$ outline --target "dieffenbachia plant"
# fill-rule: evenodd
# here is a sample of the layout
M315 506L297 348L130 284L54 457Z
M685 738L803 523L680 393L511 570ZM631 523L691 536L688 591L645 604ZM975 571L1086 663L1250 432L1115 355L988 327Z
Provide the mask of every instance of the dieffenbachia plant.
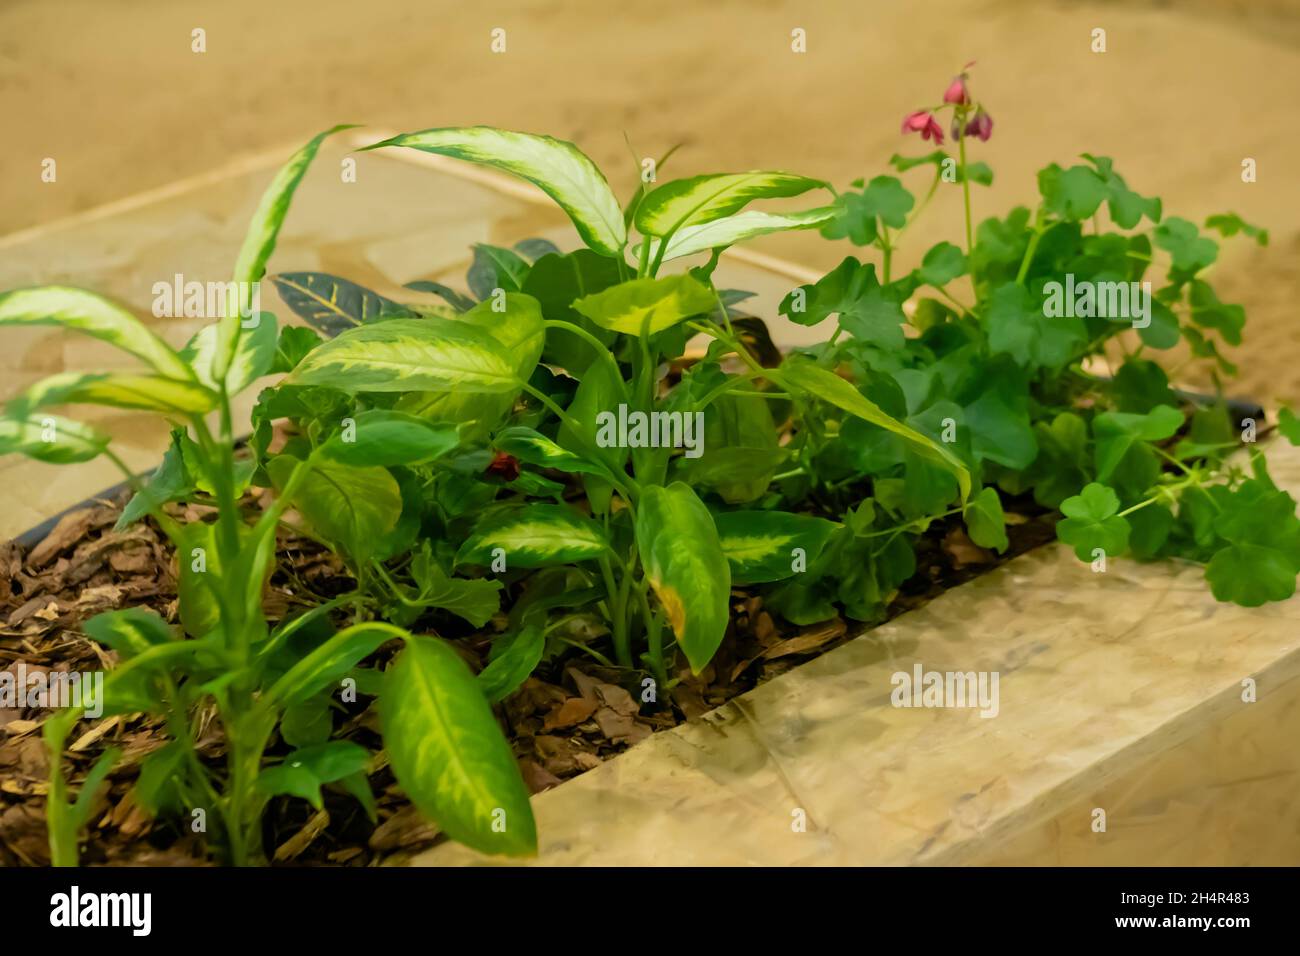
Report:
M303 352L280 388L261 396L259 422L288 416L299 433L290 449L264 460L272 479L294 459L332 440L339 420L354 421L360 437L366 416L459 426L459 444L434 460L384 474L379 453L357 452L373 464L368 504L382 495L382 515L366 515L363 529L339 527L330 514L318 514L315 529L344 548L358 575L394 604L390 616L437 607L479 626L496 607L499 585L527 584L493 664L514 683L492 681L495 695L511 691L550 647L563 643L573 619L595 608L612 635L614 664L647 668L662 687L671 683L668 653L678 648L696 673L708 663L728 629L731 585L788 578L844 527L837 521L758 504L786 458L773 412L821 429L827 412L879 428L951 479L963 501L970 490L968 469L944 446L890 415L834 372L801 356L766 367L750 351L710 277L722 249L751 236L826 223L837 213L832 205L789 214L748 210L753 201L791 197L827 186L821 181L778 171L694 176L640 189L623 208L595 164L571 144L540 136L479 127L408 133L373 146L417 148L493 167L535 183L567 213L587 248L566 254L536 239L513 250L479 245L469 277L471 297L430 281L410 285L444 298L445 307L405 306L332 276L298 273L275 277L283 297L313 325L334 337ZM699 455L613 433L614 421L704 422ZM706 355L678 382L665 382L663 372L697 334L711 341ZM580 475L586 499L576 508L546 472ZM708 263L686 273L660 274L665 261L710 252ZM484 601L468 614L461 593L474 587ZM477 581L454 576L465 568L481 572ZM722 499L710 507L701 495L712 490Z
M148 812L181 814L192 827L214 834L222 860L237 865L265 860L261 819L268 800L287 793L321 806L323 785L338 786L355 795L373 818L375 806L366 775L373 756L355 742L330 739L330 703L346 688L379 695L385 747L391 767L412 801L452 837L491 853L533 853L536 839L528 794L481 684L449 644L365 617L360 595L343 595L271 629L263 610L264 583L274 568L277 526L292 505L309 518L328 513L343 526L346 507L363 516L382 507L387 487L370 485L379 464L396 465L426 460L448 449L454 431L394 413L362 416L360 444L324 440L299 459L282 454L270 469L281 494L260 514L240 506L255 464L237 458L231 399L259 377L286 368L295 330L277 336L274 316L254 310L253 285L261 279L295 188L330 130L313 139L282 168L259 204L238 258L221 317L177 352L129 312L97 294L66 287L24 288L0 294L0 326L48 324L103 340L139 360L136 372L64 373L39 382L9 402L0 424L0 453L22 453L46 462L75 463L105 455L135 482L104 433L48 412L48 405L93 404L154 412L174 428L172 450L123 515L126 522L148 512L175 545L179 567L179 631L153 612L138 608L101 614L82 625L87 635L116 652L118 662L104 683L103 715L144 712L164 717L169 742L144 758L133 797ZM62 770L63 749L85 706L59 711L43 725L51 757L47 823L54 864L76 864L80 831L88 820L96 789L122 754L114 747L103 753L71 802ZM214 708L225 739L224 768L201 759L195 740ZM183 524L161 507L168 500L196 496L215 507L215 521ZM388 643L404 646L382 675L358 665ZM330 610L355 603L359 621L338 631L330 625ZM266 753L277 735L292 749L277 759ZM479 341L466 331L457 340L468 359ZM451 382L432 370L425 379L432 389ZM366 532L356 516L340 535Z

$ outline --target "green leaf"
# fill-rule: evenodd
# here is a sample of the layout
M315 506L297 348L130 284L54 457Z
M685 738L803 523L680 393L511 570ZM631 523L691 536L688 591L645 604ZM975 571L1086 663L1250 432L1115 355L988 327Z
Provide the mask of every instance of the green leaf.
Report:
M388 146L403 146L448 156L496 168L531 182L550 196L569 216L586 244L595 251L608 256L620 256L626 241L626 232L621 209L604 176L592 161L573 144L548 137L478 126L434 129L400 135L365 148L372 149Z
M460 548L456 557L456 564L492 565L496 556L493 552L498 548L504 551L507 567L532 568L569 563L599 557L607 551L608 545L603 532L597 524L566 506L530 504L522 508L512 508L487 514L477 522L473 532Z
M89 461L106 450L109 439L88 426L56 415L43 413L38 415L0 418L0 454L23 454L34 459L54 464L63 464Z
M214 590L220 588L221 565L220 554L215 542L213 525L200 522L193 522L182 526L181 539L177 548L179 569L178 588L178 613L185 631L194 638L204 637L219 626L222 615Z
M1076 165L1064 170L1058 164L1051 164L1038 173L1038 183L1044 206L1048 211L1067 221L1080 221L1090 218L1109 194L1105 182L1094 170L1082 165Z
M415 805L453 839L484 852L516 856L536 853L536 832L527 791L517 769L513 755L474 676L452 648L435 638L413 637L385 674L385 685L379 701L385 747L397 780Z
M328 337L333 337L348 328L363 325L386 316L408 316L410 311L400 304L345 279L321 272L292 272L275 275L271 279L284 302L296 314Z
M457 447L459 439L457 426L449 424L439 424L402 412L384 409L370 409L357 415L351 425L335 433L323 446L324 453L334 460L348 465L385 467L428 463Z
M152 817L181 809L182 798L178 783L182 779L187 758L186 748L181 741L173 740L148 754L141 760L139 775L130 793L132 802Z
M878 220L888 227L899 228L906 223L908 214L914 206L914 199L897 178L883 175L872 179L861 192L847 191L837 196L835 204L839 214L822 228L822 234L829 239L848 238L856 245L869 245L875 241L879 231Z
M899 436L913 445L921 455L948 470L957 478L962 500L966 500L970 493L971 479L969 470L955 455L923 434L895 419L861 394L853 385L831 372L804 358L794 357L782 364L777 380L798 391L805 392Z
M1296 589L1296 568L1282 553L1275 549L1247 543L1230 545L1217 552L1206 567L1206 578L1216 599L1220 601L1231 602L1247 607L1258 607L1270 601L1286 600L1294 594Z
M178 354L129 312L106 299L88 291L63 286L45 286L18 289L0 294L0 325L22 325L43 324L56 325L100 339L143 360L162 376L192 382L194 375Z
M491 393L463 388L405 394L397 403L396 409L428 419L459 424L462 441L467 443L485 439L512 410L522 386L533 375L547 339L542 313L537 301L526 294L506 293L503 311L497 311L498 302L490 300L479 304L451 323L457 327L468 327L486 334L499 346L495 350L512 368L515 378L513 385Z
M966 273L967 269L966 257L958 247L948 242L941 242L930 249L926 254L917 275L922 282L940 288L956 278Z
M1128 358L1115 376L1111 388L1120 411L1132 413L1141 412L1159 405L1169 405L1178 400L1169 387L1167 375L1158 363L1149 360L1137 358Z
M262 793L269 796L284 794L305 799L318 810L322 807L321 786L364 772L370 757L364 747L350 741L336 740L292 751L280 764L261 770L256 780L256 787Z
M215 407L218 395L191 380L186 381L145 374L119 373L87 373L65 372L42 379L10 402L9 409L24 412L61 404L93 404L119 408L139 409L184 415L203 414Z
M1245 314L1243 306L1221 302L1212 287L1203 281L1193 279L1189 285L1188 299L1191 319L1199 326L1217 331L1226 343L1233 345L1240 345L1242 340L1242 332L1245 322Z
M710 312L716 304L714 293L706 286L688 275L681 274L664 277L634 279L575 301L572 307L602 328L633 335L655 335L691 317Z
M344 677L363 660L388 641L409 636L403 629L379 622L355 624L337 633L301 658L277 680L265 696L267 703L283 708L305 701L323 692L336 690Z
M544 468L554 469L570 473L578 473L609 477L610 472L604 464L590 460L567 450L534 429L523 426L515 426L503 430L496 438L493 444L498 451L514 456L523 462Z
M900 172L904 172L923 165L933 165L940 168L944 160L948 159L948 154L942 150L935 150L928 154L916 157L905 157L900 154L895 154L890 157L889 164Z
M487 666L478 676L478 684L484 695L492 703L498 703L515 691L533 671L542 658L546 643L543 631L534 625L524 628L510 639L508 645Z
M1118 516L1119 498L1112 489L1094 482L1086 486L1081 493L1062 502L1061 511L1066 517L1056 525L1058 539L1074 547L1076 556L1081 560L1091 562L1094 558L1094 551L1100 549L1108 557L1117 557L1127 548L1130 531L1128 521Z
M363 391L376 392L451 391L474 393L514 392L521 382L501 344L489 333L467 322L435 319L394 319L349 330L311 352L285 381L296 385L325 385L351 393Z
M736 511L716 514L714 518L721 547L730 566L732 585L744 585L778 581L806 571L820 554L839 525L821 518L776 511Z
M1126 518L1130 526L1129 546L1134 555L1140 559L1149 560L1158 556L1174 526L1174 515L1165 504L1156 503L1147 505L1129 514Z
M117 652L121 660L128 660L157 645L170 643L178 639L173 630L156 612L140 607L98 614L82 624L81 629L85 634L97 642Z
M1098 481L1106 482L1114 475L1124 459L1138 443L1161 441L1174 435L1184 423L1183 413L1171 406L1159 405L1145 413L1109 412L1096 416L1093 426L1096 443L1095 457Z
M756 500L764 494L788 452L779 446L779 435L767 401L751 397L758 389L747 382L717 397L704 412L704 430L699 442L700 458L679 458L680 476L696 486L712 489L729 504L745 504Z
M656 188L644 196L637 208L634 219L637 230L644 236L667 237L686 227L711 222L731 216L755 200L796 196L815 188L829 188L826 182L783 172L752 171L744 173L704 175L671 181Z
M1152 222L1159 223L1161 216L1161 199L1144 197L1129 189L1122 177L1114 171L1112 159L1105 157L1099 157L1084 153L1084 158L1093 163L1106 188L1108 206L1111 218L1120 228L1131 229L1137 226L1144 215Z
M1282 435L1293 445L1300 445L1300 419L1288 406L1283 406L1278 412L1278 428Z
M1009 546L1005 523L1005 518L1000 498L995 488L985 487L966 504L963 516L971 540L981 547L994 549L1000 552L1005 551Z
M628 456L627 449L615 446L604 447L597 441L599 413L613 410L629 401L626 383L604 361L598 361L591 365L583 376L567 409L568 419L577 423L582 431L577 432L565 421L558 430L557 439L559 444L578 455L592 455L604 464L612 475L622 475ZM608 510L612 489L610 482L598 476L590 476L583 481L593 513L602 514Z
M959 183L967 180L978 185L991 186L994 176L992 169L988 164L981 161L977 161L957 166L955 181Z
M477 304L476 300L459 292L443 283L430 280L420 280L408 283L403 287L414 291L430 293L440 296L454 311L462 313L471 309Z
M541 257L535 262L524 281L523 292L537 299L547 319L567 321L578 325L605 344L612 344L617 338L617 334L601 329L571 307L575 300L616 285L620 280L618 261L585 249L581 249L567 255L550 254ZM596 352L588 341L565 329L551 328L546 331L544 357L547 364L560 366L577 377L597 358Z
M266 265L275 248L280 230L295 192L324 139L336 132L353 127L340 124L317 135L293 155L278 172L264 193L255 211L236 261L233 278L236 285L228 299L224 316L217 325L216 342L209 373L210 381L224 382L241 346L242 320L251 313L251 292L253 285L262 279Z
M320 457L314 464L293 497L293 505L319 534L345 549L348 555L359 563L367 559L381 538L394 528L402 512L402 499L398 483L387 470L381 467L360 467ZM283 490L300 462L290 455L279 455L268 463L268 471L277 488Z
M667 487L653 486L646 488L638 506L635 529L637 546L648 579L657 596L675 636L695 675L706 666L723 639L729 619L730 567L721 546L713 517L688 485L676 481Z
M1156 298L1152 298L1149 324L1139 329L1138 333L1144 344L1157 349L1172 349L1180 340L1180 322L1169 306Z
M1268 230L1252 225L1241 218L1237 213L1229 213L1213 215L1206 219L1205 227L1214 229L1227 239L1240 233L1254 239L1259 246L1267 246L1269 239Z
M151 506L157 508L168 502L181 500L195 490L195 483L187 467L181 444L183 438L187 438L184 431L179 429L172 432L171 442L158 467L142 486L141 491L135 493L127 504L114 527L114 531L120 531L149 513Z
M1192 274L1211 265L1217 258L1218 247L1214 241L1200 236L1194 223L1178 217L1170 217L1154 229L1153 238L1155 245L1171 254L1173 270L1181 273Z
M814 228L830 222L836 215L836 207L828 206L793 213L771 213L752 210L709 222L686 226L673 233L668 242L662 261L670 260L711 250L724 248L744 240L777 232ZM661 240L654 240L651 245L651 258L657 257Z
M995 462L1015 470L1023 470L1032 464L1038 453L1038 444L1026 413L1012 408L997 391L990 389L963 410L971 438L971 450L978 459Z
M425 606L443 609L464 619L475 627L483 627L500 609L501 582L481 579L468 579L449 576L437 562L433 560L427 547L413 555L410 573L420 589L418 601Z
M796 324L808 326L816 325L831 315L839 315L841 325L857 339L876 345L888 351L900 351L905 343L903 327L907 322L900 302L886 293L877 280L874 265L861 263L853 257L847 257L842 263L816 283L803 286L787 295L778 310Z
M994 354L1009 354L1019 366L1059 369L1069 362L1086 342L1086 329L1081 319L1066 317L1047 317L1042 303L1034 301L1028 290L1012 282L1001 285L993 292L986 316L989 347Z
M499 289L508 292L520 292L530 269L529 263L514 251L483 243L473 245L473 258L467 274L467 283L472 293L480 300L487 300Z

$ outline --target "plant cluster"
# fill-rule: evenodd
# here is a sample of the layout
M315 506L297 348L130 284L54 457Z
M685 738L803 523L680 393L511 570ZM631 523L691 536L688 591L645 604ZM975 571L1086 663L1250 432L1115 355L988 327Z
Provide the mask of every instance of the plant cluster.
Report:
M413 282L403 303L321 272L272 275L282 299L307 325L283 325L251 308L245 289L262 278L295 189L329 130L297 152L266 191L239 255L224 317L176 352L125 310L93 293L55 286L0 294L0 324L51 323L107 341L142 361L140 372L55 375L12 400L0 425L0 450L63 463L114 455L106 435L49 413L46 406L86 402L154 411L173 424L172 447L123 512L123 524L150 516L177 546L180 628L141 608L98 615L83 629L119 657L106 686L105 714L145 711L165 715L171 740L144 762L136 795L150 813L211 811L223 860L238 864L262 861L261 818L268 801L284 794L320 803L322 787L344 788L369 808L372 753L330 735L340 687L378 698L387 760L411 800L453 838L492 853L531 853L537 840L526 791L492 710L544 660L579 652L622 668L648 703L672 691L679 656L698 674L727 636L733 587L757 590L788 621L878 620L917 566L916 545L926 531L960 521L977 546L1007 550L1005 499L1063 513L1058 536L1100 571L1108 559L1179 557L1202 563L1215 597L1251 606L1291 595L1300 566L1300 519L1249 440L1222 397L1191 401L1152 356L1179 346L1223 376L1234 371L1222 348L1240 343L1243 309L1221 302L1203 274L1216 258L1216 241L1130 188L1105 156L1039 172L1040 203L975 223L970 186L991 183L989 166L965 158L969 139L988 140L993 123L961 75L936 107L909 115L903 127L941 145L946 110L958 151L891 159L895 171L838 193L822 180L772 170L643 182L621 205L599 169L569 142L483 127L422 130L367 147L416 149L490 166L538 185L569 215L585 247L567 253L542 240L474 248L466 293L432 281ZM760 321L737 310L747 294L712 283L721 251L757 235L809 228L874 252L869 262L850 255L819 281L792 290L779 309L792 322L829 329L820 345L780 353ZM357 587L272 629L262 609L262 587L274 566L277 527L291 519L345 560ZM94 792L118 755L106 751L72 802L58 760L80 712L70 709L44 725L53 760L48 815L54 862L73 863ZM936 244L910 273L892 268L901 239L945 183L962 186L965 242ZM442 636L478 628L506 614L487 668L475 676ZM196 713L214 708L229 746L225 767L206 764L195 752ZM260 392L245 448L238 443L230 399L271 373L284 378ZM800 212L760 212L751 203L822 192L825 200ZM195 500L215 506L215 520L182 524L166 506ZM1098 296L1140 288L1159 272L1159 289L1108 310ZM1211 217L1206 229L1268 238L1234 215ZM899 177L926 171L932 176L919 203ZM402 649L383 670L367 663L389 643ZM273 503L260 510L248 489L274 489Z

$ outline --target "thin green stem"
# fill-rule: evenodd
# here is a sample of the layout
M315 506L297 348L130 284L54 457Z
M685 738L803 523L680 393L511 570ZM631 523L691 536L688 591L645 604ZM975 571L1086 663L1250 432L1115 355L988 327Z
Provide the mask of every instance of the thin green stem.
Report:
M968 174L966 152L966 138L964 126L964 114L958 118L962 125L958 136L959 147L959 156L961 165L965 224L966 249L968 257L973 247L973 236L970 191L970 178Z

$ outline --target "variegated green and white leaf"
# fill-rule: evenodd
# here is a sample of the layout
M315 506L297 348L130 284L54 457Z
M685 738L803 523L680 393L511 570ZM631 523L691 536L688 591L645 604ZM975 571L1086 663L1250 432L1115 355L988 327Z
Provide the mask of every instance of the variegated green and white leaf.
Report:
M490 566L503 554L507 567L533 568L564 564L600 557L608 550L608 544L600 525L565 506L531 504L526 507L490 513L479 520L470 536L460 548L456 557L456 565L470 564Z
M769 171L753 171L742 173L704 175L671 181L660 186L646 195L637 208L635 218L636 229L644 236L666 237L694 224L706 223L735 214L753 200L796 196L815 188L829 187L826 182L788 173Z
M573 308L603 328L632 335L646 333L653 335L672 327L690 317L710 312L716 305L715 295L709 288L689 275L682 274L658 278L642 278L629 281L574 301Z
M0 454L23 454L40 461L56 464L81 462L93 459L106 449L109 439L89 426L51 414L0 418Z
M234 283L228 296L224 316L220 321L209 374L213 381L224 381L240 346L243 317L252 315L252 285L261 280L267 263L275 248L279 232L295 192L321 145L328 136L353 126L345 124L320 133L294 154L278 172L264 193L254 214L237 258L233 277Z
M275 364L279 341L276 318L271 312L258 312L256 323L243 330L238 349L226 375L226 388L229 395L236 395L258 378L269 373ZM220 333L220 323L206 325L194 335L181 354L189 362L200 382L211 389L218 389L220 383L212 377L218 338Z
M536 852L536 830L528 795L511 750L480 687L466 664L450 646L432 637L408 637L405 648L385 673L379 707L385 748L397 780L413 803L451 838L488 854L527 855Z
M429 319L395 319L351 329L311 351L285 381L292 384L329 386L348 392L389 392L456 391L467 393L514 392L522 384L501 344L489 333L464 321Z
M771 213L755 210L750 210L710 222L687 226L675 232L669 240L663 261L730 246L735 243L769 233L818 227L836 216L835 207L823 207L795 213ZM651 258L657 258L661 240L654 240L651 245Z
M516 426L503 430L493 442L497 450L513 456L523 462L545 468L550 468L570 473L590 474L600 476L609 476L610 472L604 465L571 452L535 430L524 426Z
M849 382L832 372L803 357L792 357L770 376L773 380L784 384L787 389L806 393L891 432L911 443L921 455L950 471L957 479L962 500L968 499L971 487L971 477L968 469L956 456L928 437L894 418L864 396Z
M808 568L840 525L822 518L774 511L736 511L716 514L714 518L722 549L730 565L733 584L740 585L763 583L781 580Z
M164 376L189 380L194 376L178 354L129 312L101 296L74 287L46 286L20 289L0 294L0 325L19 324L47 324L56 325L97 338L140 358Z
M730 567L719 540L712 515L689 486L679 481L666 486L648 486L638 504L635 531L636 540L643 567L671 628L694 673L698 674L708 663L724 637L729 619Z
M435 421L453 422L460 426L463 439L469 441L484 439L512 409L522 384L531 376L541 356L546 337L540 305L532 296L508 292L504 298L504 311L497 312L491 300L478 304L455 320L486 331L500 346L503 352L510 360L518 382L510 390L489 394L471 392L464 390L414 393L402 396L396 408Z
M122 408L143 409L167 413L202 414L215 407L217 395L192 380L180 380L145 374L115 373L85 373L67 372L50 376L36 383L10 402L9 408L21 412L30 411L54 405L83 403Z
M533 183L554 199L569 216L586 244L595 251L608 256L620 256L626 241L626 231L620 207L605 178L596 165L573 144L548 137L481 126L433 129L400 135L368 147L403 146L448 156L499 169Z

